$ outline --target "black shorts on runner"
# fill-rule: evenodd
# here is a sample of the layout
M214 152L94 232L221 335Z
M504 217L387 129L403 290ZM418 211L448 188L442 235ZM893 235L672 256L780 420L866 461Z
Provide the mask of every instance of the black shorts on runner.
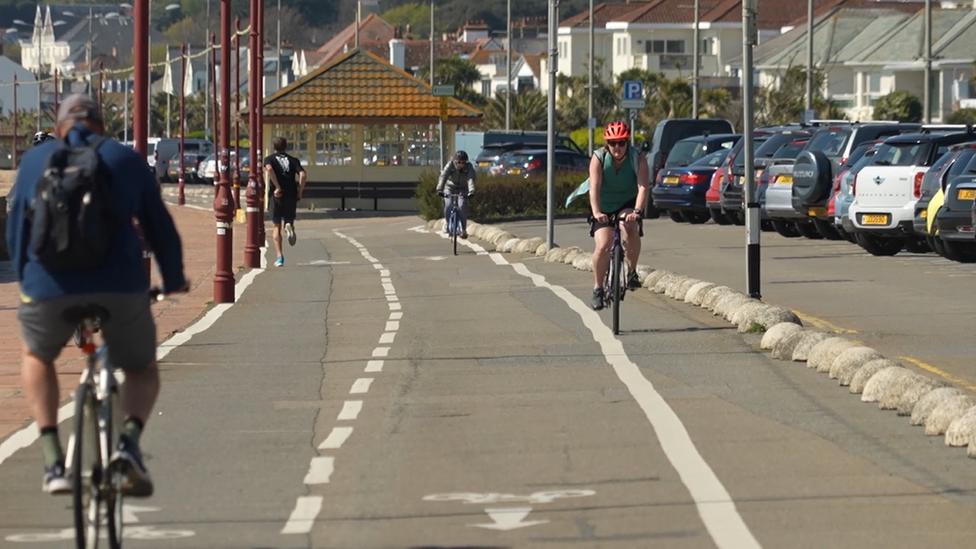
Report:
M289 197L273 197L272 202L272 222L276 225L283 223L294 223L297 211L297 200Z
M596 230L610 226L609 224L597 222L595 218L591 215L588 216L587 220L590 225L590 236L594 238ZM635 209L636 203L636 197L626 203L620 208L612 212L602 212L608 215L618 214L623 211L629 209ZM639 236L643 238L643 219L639 219L638 222L639 232Z

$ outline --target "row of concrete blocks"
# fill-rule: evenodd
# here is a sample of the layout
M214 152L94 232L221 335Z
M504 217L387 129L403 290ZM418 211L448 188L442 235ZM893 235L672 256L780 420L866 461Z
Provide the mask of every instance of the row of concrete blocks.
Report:
M760 345L763 350L770 350L772 358L786 361L805 362L808 367L824 373L854 394L860 394L863 402L877 403L881 410L895 410L899 415L910 416L911 426L924 426L926 436L944 435L946 445L953 447L968 446L967 455L976 459L976 398L945 382L915 372L871 349L846 338L805 328L796 314L785 308L767 304L724 286L645 266L639 264L638 273L643 287L655 293L704 308L736 325L739 333L765 332ZM549 249L542 238L521 239L497 227L468 222L469 234L494 246L494 251L504 253L528 253L545 258L546 262L568 264L581 271L592 271L592 253L575 247ZM428 222L429 230L443 231L444 220Z

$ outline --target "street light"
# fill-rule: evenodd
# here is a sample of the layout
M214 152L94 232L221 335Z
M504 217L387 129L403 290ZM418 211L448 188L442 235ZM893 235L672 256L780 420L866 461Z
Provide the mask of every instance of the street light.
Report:
M171 131L171 94L167 92L166 97L167 102L166 111L167 122L166 127L167 137L172 138ZM170 80L172 80L171 61L169 57L169 49L167 45L167 54L166 58L167 66L164 72L170 75ZM181 5L173 3L165 6L164 9L167 11L172 11L181 9ZM166 86L170 86L169 82Z

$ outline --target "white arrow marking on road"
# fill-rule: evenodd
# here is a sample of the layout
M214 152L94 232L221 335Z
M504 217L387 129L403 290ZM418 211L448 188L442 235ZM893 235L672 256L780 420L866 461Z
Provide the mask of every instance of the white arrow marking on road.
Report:
M431 256L429 257L424 258L431 261L438 261L443 260L448 258L445 256Z
M313 261L304 263L300 263L297 265L306 266L331 265L342 265L349 264L349 261L341 261L319 260L315 260Z
M122 511L123 523L126 524L135 523L139 522L137 513L154 512L160 511L162 509L155 507L147 507L125 504L123 504Z
M472 524L467 526L504 531L518 529L548 523L548 520L523 521L533 509L530 507L519 507L517 508L489 508L485 511L494 522L489 524Z
M420 226L416 226L408 229L410 231L412 231L420 233L424 233L428 232L425 225L420 225Z

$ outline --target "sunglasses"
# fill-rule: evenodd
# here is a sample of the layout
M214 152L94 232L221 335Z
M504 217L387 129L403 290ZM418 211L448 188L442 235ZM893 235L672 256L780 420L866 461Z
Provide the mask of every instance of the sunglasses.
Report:
M622 147L626 145L628 141L624 140L616 140L614 141L608 141L606 142L608 146L615 147Z

